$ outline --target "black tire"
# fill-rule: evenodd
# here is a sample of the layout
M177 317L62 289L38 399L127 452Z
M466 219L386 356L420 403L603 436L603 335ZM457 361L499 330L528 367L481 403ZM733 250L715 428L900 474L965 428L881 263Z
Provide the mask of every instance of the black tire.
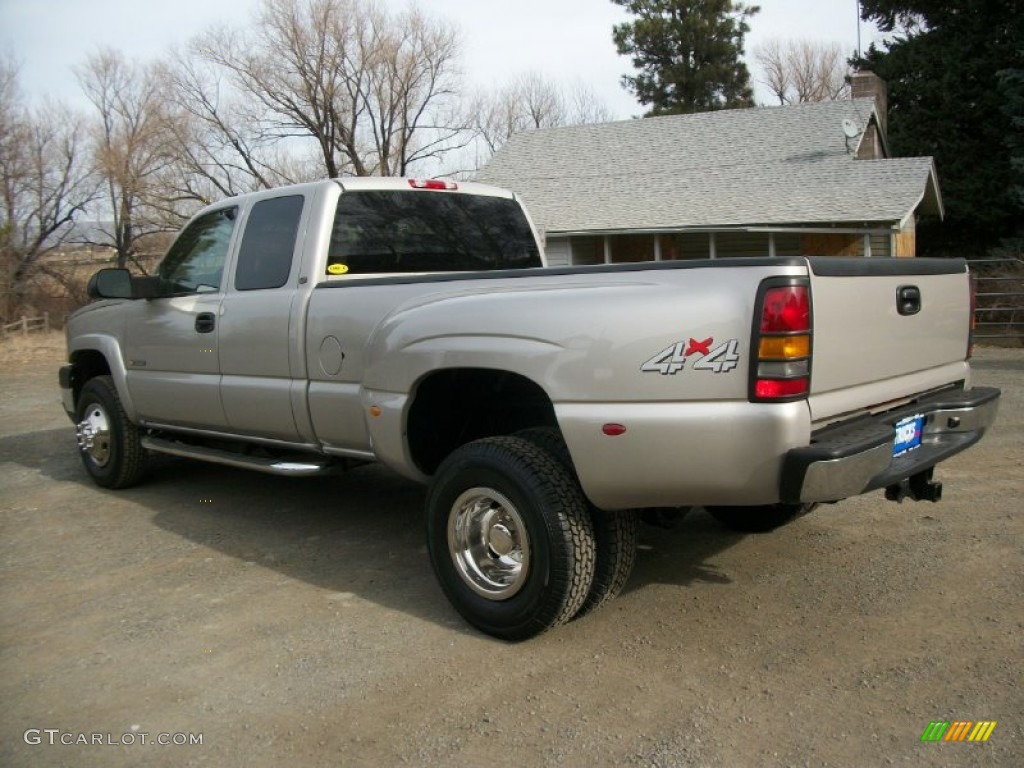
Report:
M731 530L746 533L762 533L774 530L813 510L817 504L772 504L768 505L737 507L707 507L707 512L722 525Z
M128 419L110 375L93 377L83 386L76 405L76 426L83 465L96 484L102 487L113 489L127 488L137 483L145 472L148 452L142 447L140 430Z
M619 595L630 577L636 558L639 533L639 514L635 509L611 512L600 509L587 502L594 529L596 556L594 579L586 599L578 612L577 617L584 616ZM537 445L556 458L576 477L570 454L561 434L555 428L537 427L519 431L516 435Z
M585 602L593 579L595 555L594 534L585 499L574 478L560 462L530 442L516 437L492 437L467 444L454 451L440 466L429 491L426 505L428 547L435 574L452 605L472 626L494 637L515 641L528 639L571 619Z

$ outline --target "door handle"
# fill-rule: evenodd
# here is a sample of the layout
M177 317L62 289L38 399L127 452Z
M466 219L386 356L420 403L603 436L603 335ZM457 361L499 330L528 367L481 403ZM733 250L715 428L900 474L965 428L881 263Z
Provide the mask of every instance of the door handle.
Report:
M901 286L897 292L897 308L900 315L907 316L916 314L921 310L922 302L920 289L916 286Z
M199 333L209 333L213 331L215 327L215 315L211 312L204 312L197 315L195 321L195 330Z

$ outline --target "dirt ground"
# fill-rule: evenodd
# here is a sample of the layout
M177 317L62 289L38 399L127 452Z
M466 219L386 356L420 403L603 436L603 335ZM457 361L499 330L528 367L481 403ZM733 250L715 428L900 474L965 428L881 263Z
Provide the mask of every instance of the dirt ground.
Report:
M939 467L946 494L942 503L887 503L880 492L824 508L770 535L742 536L727 532L698 510L669 532L647 528L635 572L623 595L601 611L524 644L506 644L473 632L448 605L432 575L424 543L423 490L375 467L341 477L294 481L179 460L161 460L144 486L111 493L92 486L79 462L70 424L60 409L56 378L61 342L42 339L27 345L0 344L0 644L0 765L7 766L521 766L1024 766L1024 516L1024 349L982 349L975 358L976 381L1004 389L999 423L980 444ZM997 721L987 743L921 743L923 730L934 720ZM155 744L192 739L202 744Z

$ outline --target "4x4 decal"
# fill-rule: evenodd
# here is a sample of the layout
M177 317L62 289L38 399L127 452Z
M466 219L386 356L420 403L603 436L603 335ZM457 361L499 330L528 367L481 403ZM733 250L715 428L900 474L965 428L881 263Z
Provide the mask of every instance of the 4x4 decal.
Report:
M739 362L739 339L732 339L712 347L715 338L711 337L703 340L689 338L688 342L680 341L670 345L641 365L641 372L665 375L674 375L684 370L687 360L691 360L691 367L695 370L709 370L715 373L729 372L737 367Z

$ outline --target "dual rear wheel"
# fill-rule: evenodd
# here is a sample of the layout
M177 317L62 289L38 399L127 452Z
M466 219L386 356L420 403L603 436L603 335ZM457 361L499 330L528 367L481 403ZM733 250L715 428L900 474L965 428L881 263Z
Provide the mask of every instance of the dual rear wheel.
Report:
M635 513L609 513L593 508L582 493L560 436L552 430L528 430L515 436L493 437L466 444L451 454L438 469L427 499L428 546L435 573L450 602L468 622L487 634L507 640L525 640L588 612L618 594L628 578L636 552L637 521Z

